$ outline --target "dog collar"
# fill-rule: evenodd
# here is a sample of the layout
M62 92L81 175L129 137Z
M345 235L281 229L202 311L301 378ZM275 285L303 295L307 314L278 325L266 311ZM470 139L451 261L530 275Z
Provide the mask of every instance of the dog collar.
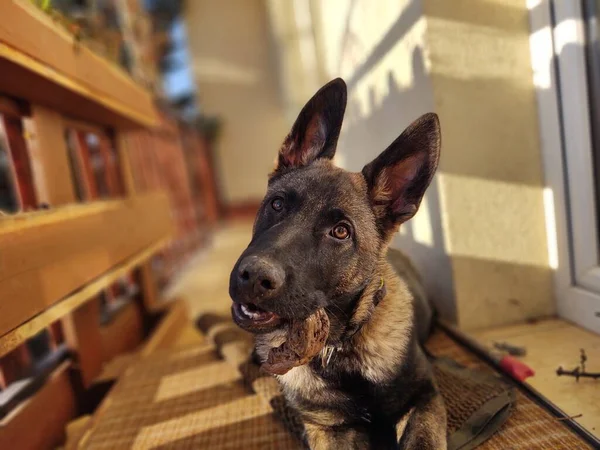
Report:
M381 301L385 296L387 292L385 282L383 277L381 277L379 287L373 295L372 299L372 303L370 307L370 311L368 315L365 319L358 323L350 324L345 333L344 334L344 338L347 339L353 337L362 327L370 318L374 309Z

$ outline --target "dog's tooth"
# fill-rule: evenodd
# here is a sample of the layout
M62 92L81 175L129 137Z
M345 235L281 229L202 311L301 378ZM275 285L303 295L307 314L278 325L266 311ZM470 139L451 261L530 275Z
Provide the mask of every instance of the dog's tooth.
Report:
M243 303L241 306L241 309L244 314L245 315L252 318L253 314Z

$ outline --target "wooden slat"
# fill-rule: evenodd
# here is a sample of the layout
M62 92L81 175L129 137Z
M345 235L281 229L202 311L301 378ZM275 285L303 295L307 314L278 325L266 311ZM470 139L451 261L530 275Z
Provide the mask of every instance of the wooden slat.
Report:
M149 258L168 244L169 240L168 238L151 245L146 249L123 263L118 265L108 273L103 275L86 285L85 287L69 296L52 307L42 312L16 328L0 337L0 356L10 351L55 321L67 315L88 301L110 285L136 267L148 260Z
M2 118L8 142L8 146L15 170L21 207L25 210L29 208L35 209L37 206L36 196L33 181L33 176L29 154L23 134L23 125L20 117L10 117L4 116Z
M188 311L187 306L183 300L177 300L171 302L168 306L166 315L160 322L150 338L145 344L140 354L141 357L146 358L156 351L167 347L176 340L179 333L188 320Z
M214 165L211 156L211 148L209 143L204 138L195 137L199 154L197 158L198 170L202 187L201 193L203 194L204 206L208 221L212 226L218 221L220 207L217 187L214 170Z
M19 118L30 115L30 111L27 105L22 102L13 99L2 95L0 95L0 114L9 117L15 118Z
M25 122L28 135L28 141L32 163L33 173L38 201L56 206L74 202L76 198L73 183L70 165L64 132L64 126L61 116L55 112L39 105L32 105L32 119Z
M129 195L135 195L137 191L133 174L131 157L129 153L127 134L123 132L118 132L116 136L117 153L120 163L120 168L125 191Z
M84 388L89 387L95 377L101 373L104 361L103 356L103 344L99 326L100 316L99 300L90 300L72 311L63 321L64 332L67 345L71 348L77 350L76 357L77 367L81 375L81 383Z
M50 335L52 351L56 349L58 345L62 344L64 341L64 336L63 329L61 323L57 321L57 322L52 323L48 329Z
M104 125L127 126L154 126L158 120L151 95L120 69L85 47L76 43L73 37L50 18L24 0L3 0L2 5L2 23L0 27L0 74L0 91L38 103L52 107L58 111Z
M122 183L122 187L127 195L131 196L136 194L136 186L133 174L131 156L127 136L124 132L117 132L115 138L117 157L119 161L119 167ZM142 299L144 307L149 311L158 304L159 292L157 283L151 265L150 260L140 267L139 274L139 280L142 293Z
M172 227L167 196L160 193L130 199L61 208L57 210L8 218L0 221L0 297L0 335L4 334L121 262L170 235Z
M20 346L7 354L2 356L0 360L0 388L5 388L13 382L23 377L26 373L26 369L29 365L31 361L30 356L25 346Z
M64 441L65 435L65 425L76 415L76 403L71 386L69 376L70 362L65 362L54 371L41 389L32 397L24 402L0 422L0 449L10 449L37 450L54 449Z
M8 150L9 143L7 134L4 128L4 121L0 119L0 151L4 152L6 156L4 158L9 163L4 174L8 183L8 194L10 198L4 200L10 202L8 206L11 210L17 211L21 209L21 205L16 169L12 161L12 159ZM0 217L2 217L2 211L0 211Z
M140 310L136 304L132 302L123 307L109 323L100 329L102 339L104 360L109 361L116 356L125 353L135 350L143 340L143 330L142 315Z
M159 298L158 287L152 269L151 262L146 262L139 267L139 284L142 294L142 298L143 304L146 310L152 310L159 302Z
M99 134L99 145L100 153L104 163L106 181L111 198L114 198L123 193L120 187L119 178L117 171L117 165L112 151L110 139L104 134Z
M79 168L81 172L84 186L83 187L86 194L86 199L87 201L98 199L98 189L93 168L92 169L91 154L86 139L86 132L75 131L76 140L75 141L77 147L76 151Z

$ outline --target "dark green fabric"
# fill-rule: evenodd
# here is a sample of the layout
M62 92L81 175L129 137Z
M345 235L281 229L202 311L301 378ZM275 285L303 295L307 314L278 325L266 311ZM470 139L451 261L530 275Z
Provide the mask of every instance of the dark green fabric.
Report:
M448 450L470 450L475 448L490 437L503 425L510 415L511 409L516 399L514 388L495 373L467 368L448 358L431 358L433 368L441 395L444 399L447 408L448 422Z
M448 440L448 450L469 450L474 449L492 436L506 421L510 415L511 408L515 400L515 395L514 391L508 391L488 401L458 430L451 435Z

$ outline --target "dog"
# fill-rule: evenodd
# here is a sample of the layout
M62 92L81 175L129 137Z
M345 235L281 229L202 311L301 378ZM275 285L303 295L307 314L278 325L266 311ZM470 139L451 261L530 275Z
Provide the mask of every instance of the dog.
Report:
M255 351L262 362L266 361L269 350L284 343L289 320L302 320L321 308L326 311L330 324L329 336L321 353L309 362L277 377L287 402L296 410L304 424L306 440L311 449L446 449L446 411L421 344L432 318L418 276L403 254L393 252L394 266L389 261L388 245L401 224L414 216L438 166L441 138L438 116L430 112L416 120L384 151L358 173L351 173L334 166L333 160L346 106L347 90L344 81L338 78L325 85L304 106L279 151L275 170L269 176L267 193L256 216L251 242L232 269L230 280L233 320L242 328L255 334Z

